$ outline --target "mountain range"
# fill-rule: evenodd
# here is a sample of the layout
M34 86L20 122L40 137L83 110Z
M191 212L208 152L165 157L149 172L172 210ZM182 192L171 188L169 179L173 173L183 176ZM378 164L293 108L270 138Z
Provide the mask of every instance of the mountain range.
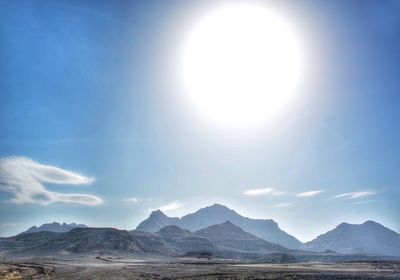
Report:
M252 234L267 241L278 244L291 249L301 249L302 243L293 236L280 229L277 223L270 219L253 219L241 216L241 215L225 206L218 204L214 204L214 205L200 209L193 213L184 216L180 218L173 217L169 217L159 210L152 212L149 217L138 225L136 229L142 231L151 232L155 232L168 225L175 225L191 231L195 231L217 224L224 223L225 221L229 221L235 225Z
M33 226L27 230L22 233L31 233L44 231L57 232L67 232L74 228L83 228L87 227L86 225L82 224L70 223L70 224L54 222L52 223L46 223L38 227L37 226Z
M303 249L313 251L321 252L329 250L332 250L336 252L348 254L373 254L393 256L400 256L400 234L393 231L374 221L367 221L362 224L354 224L342 223L332 230L319 236L315 239L303 245Z
M52 223L32 228L15 236L6 238L0 238L0 255L37 255L35 256L66 254L96 254L104 252L122 254L147 254L161 256L212 256L226 258L279 262L298 261L325 261L348 260L360 259L360 256L378 258L383 256L400 257L400 235L378 223L369 221L359 225L344 223L311 241L303 244L296 239L295 248L282 245L286 242L293 241L293 237L280 229L274 221L247 218L222 205L216 204L180 218L172 218L167 216L159 210L152 212L149 218L144 221L134 230L129 231L110 228L92 228L79 224Z
M260 259L270 262L283 262L294 261L291 251L278 245L270 243L245 232L229 222L219 225L215 225L197 232L192 233L173 225L167 226L156 233L151 233L134 230L130 231L107 228L75 228L67 232L57 232L43 231L31 233L22 233L18 235L0 240L0 255L10 257L39 257L104 255L170 257L194 256L198 257L202 256L235 259L255 260ZM216 236L221 235L226 237L221 239Z

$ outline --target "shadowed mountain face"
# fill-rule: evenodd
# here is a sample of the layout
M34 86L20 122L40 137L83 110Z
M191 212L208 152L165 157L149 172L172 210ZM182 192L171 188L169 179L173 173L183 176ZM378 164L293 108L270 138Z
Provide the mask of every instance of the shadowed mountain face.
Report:
M85 225L72 223L70 224L54 222L52 223L46 223L38 227L34 226L23 232L21 233L31 233L44 231L57 232L67 232L75 228L83 228L88 227Z
M240 228L228 221L221 224L211 226L201 230L194 232L194 235L200 236L208 239L220 246L228 248L231 248L248 252L278 253L288 253L289 250L279 245L268 242L249 233Z
M197 252L206 251L211 253L216 254L218 250L217 246L211 241L209 239L198 236L194 236L190 231L182 229L174 225L170 225L163 228L159 231L157 233L167 244L178 252L186 253L191 252Z
M0 256L8 258L19 257L50 257L81 256L85 257L102 254L106 255L127 256L174 257L190 256L205 257L213 257L254 261L260 262L333 261L374 260L382 257L376 256L372 257L355 255L343 255L333 252L327 252L317 253L287 249L279 245L265 241L243 230L230 222L211 226L193 233L173 225L167 226L156 233L145 232L134 230L129 232L112 228L76 228L64 233L51 232L47 231L21 234L12 237L0 239Z
M253 245L255 241L259 241L259 244L268 243L246 233L233 225L228 227L223 227L219 232L224 235L228 236L228 231L234 230L238 232L236 241L242 243L253 242L250 246L243 245L238 251L236 246L230 246L227 242L224 247L218 245L219 242L215 242L205 237L193 234L176 226L169 226L162 228L158 233L148 233L135 230L130 232L111 228L75 228L68 232L64 233L49 232L45 231L41 232L20 234L16 236L0 240L0 255L9 256L49 256L79 254L90 254L108 253L120 255L141 255L145 254L155 256L182 256L188 254L192 254L196 255L206 252L208 256L214 256L236 258L257 258L261 256L266 256L271 253L278 253L277 250L260 250ZM231 242L235 241L230 233Z
M25 233L12 237L6 238L0 241L0 254L11 255L34 256L55 255L60 254L64 255L77 253L90 254L96 254L100 252L104 252L122 254L140 254L173 255L180 251L167 244L163 238L156 234L135 231L133 232L111 228L76 228L64 233L49 232L47 231L32 233Z
M42 232L21 234L15 237L10 238L19 248L20 252L37 254L48 253L80 253L95 252L101 250L115 251L138 252L144 251L144 246L134 238L130 234L128 231L114 229L112 228L76 228L64 233L46 232Z
M297 249L301 248L302 243L294 237L280 229L277 223L272 220L264 219L253 219L241 216L241 215L223 205L215 204L214 205L201 209L191 214L186 215L181 218L172 218L165 215L159 210L152 212L148 219L147 219L138 225L137 230L151 232L155 232L168 225L176 225L184 229L194 231L227 221L229 221L246 231L269 242L275 243L291 249Z
M319 236L315 239L303 245L303 249L322 252L322 251L331 250L342 253L373 254L379 254L391 256L400 256L400 234L397 233L385 227L378 223L372 221L368 221L360 225L343 223L339 225L334 229L326 233Z

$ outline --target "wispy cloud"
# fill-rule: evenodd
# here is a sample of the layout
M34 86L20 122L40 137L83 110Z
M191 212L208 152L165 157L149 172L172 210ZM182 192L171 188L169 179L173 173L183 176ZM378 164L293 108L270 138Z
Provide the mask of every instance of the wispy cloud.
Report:
M278 203L280 204L275 204L274 207L280 208L287 207L293 205L293 203Z
M276 190L273 188L261 188L259 189L252 189L244 191L243 194L249 196L254 196L271 195L278 196L283 195L286 193L281 191Z
M333 197L336 198L342 198L351 199L355 199L367 196L374 195L375 193L376 192L366 191L361 191L357 192L352 192L339 194Z
M298 197L304 198L313 197L323 192L322 190L314 190L310 191L302 192L295 195Z
M68 185L87 185L94 182L94 178L84 176L78 173L62 169L54 166L41 164L26 157L8 157L0 159L0 190L10 193L14 196L8 201L17 204L27 204L25 203L45 205L56 202L71 203L75 203L85 205L97 205L102 203L102 200L96 196L88 194L62 193L50 191L44 185L44 183Z
M162 212L166 212L178 209L182 207L183 203L182 203L177 200L167 204L160 207L159 208Z
M139 201L139 199L135 197L126 197L128 198L123 198L122 200L123 202L132 203L138 203Z

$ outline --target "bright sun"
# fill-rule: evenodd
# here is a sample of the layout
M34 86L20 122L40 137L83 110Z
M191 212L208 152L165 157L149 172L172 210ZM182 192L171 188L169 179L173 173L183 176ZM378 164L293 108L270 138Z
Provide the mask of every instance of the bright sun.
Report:
M182 60L182 73L185 90L205 114L216 121L233 126L246 126L261 123L280 110L283 106L295 92L299 79L301 59L298 43L290 27L285 21L265 8L250 4L238 4L220 7L208 13L195 24L185 41Z

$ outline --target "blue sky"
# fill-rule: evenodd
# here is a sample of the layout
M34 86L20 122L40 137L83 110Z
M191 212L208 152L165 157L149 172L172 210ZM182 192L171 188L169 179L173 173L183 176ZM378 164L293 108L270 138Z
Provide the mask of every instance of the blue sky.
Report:
M399 1L257 1L289 20L299 33L305 46L306 68L304 83L290 106L276 118L256 127L241 129L228 128L209 121L187 100L174 79L175 60L185 31L191 20L205 9L216 5L216 1L6 1L0 2L0 156L4 161L0 200L0 235L14 234L30 226L52 221L84 223L90 225L132 229L154 209L163 207L167 214L179 216L215 202L224 204L247 216L261 218L273 218L285 230L302 240L309 240L343 221L357 223L372 219L400 232L400 150L399 111L400 99L400 16ZM51 172L53 179L35 179L31 183L54 193L88 194L99 199L93 206L64 197L41 203L24 200L15 201L15 190L10 192L4 175L17 155L34 161L25 163L24 175L33 178L32 172ZM21 184L23 194L29 192L32 185Z

